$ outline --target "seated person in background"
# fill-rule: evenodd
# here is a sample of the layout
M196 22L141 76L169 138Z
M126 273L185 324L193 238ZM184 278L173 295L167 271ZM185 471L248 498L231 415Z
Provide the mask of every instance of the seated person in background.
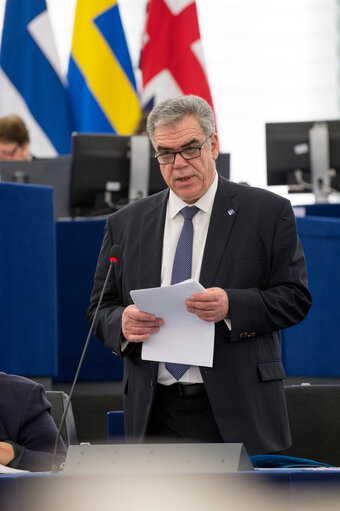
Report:
M52 466L54 445L57 433L57 428L50 412L51 406L46 397L43 386L24 377L0 372L0 463L9 467L33 471L51 470ZM61 438L58 447L58 452L56 461L58 466L63 462L66 454L66 448Z
M18 115L9 115L0 119L0 160L16 160L23 161L31 159L30 150L30 141L29 132L23 120Z

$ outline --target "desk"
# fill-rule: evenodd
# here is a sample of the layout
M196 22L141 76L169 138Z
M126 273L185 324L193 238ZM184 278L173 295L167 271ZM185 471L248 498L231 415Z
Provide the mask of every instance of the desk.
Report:
M0 262L1 273L0 298L0 324L1 370L10 373L20 374L30 377L50 377L57 374L57 343L56 242L53 203L53 188L43 186L8 183L2 182L0 186L0 237L1 241Z
M332 217L307 216L303 218L297 218L297 227L306 258L309 286L313 301L311 309L304 321L282 332L282 352L284 366L288 377L318 378L336 378L340 376L339 328L338 323L340 296L340 274L339 270L340 252L340 218Z
M58 358L59 370L55 381L68 382L73 381L89 329L89 324L86 319L86 313L89 303L98 255L101 247L106 219L102 218L96 218L88 219L84 218L76 220L59 220L56 224L58 289ZM122 361L112 354L107 347L92 335L79 377L79 381L102 381L121 380L123 372Z
M31 474L0 475L0 511L101 511L114 509L128 511L144 510L153 511L171 511L178 510L245 511L249 509L256 511L332 511L338 509L340 498L340 470L292 470L272 469L249 472L228 473L219 475L209 474L173 476L121 476L89 475L83 476L45 473Z

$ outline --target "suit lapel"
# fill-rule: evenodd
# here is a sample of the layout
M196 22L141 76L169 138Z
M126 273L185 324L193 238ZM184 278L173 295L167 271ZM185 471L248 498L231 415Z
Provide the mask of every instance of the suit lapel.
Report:
M202 264L200 278L201 283L205 288L214 286L215 276L218 270L221 258L225 250L236 218L239 205L236 199L229 190L228 181L220 178L212 212L208 231Z
M143 213L141 225L142 230L141 235L141 250L139 260L139 271L141 288L155 287L160 286L161 280L161 271L162 253L164 226L166 209L168 194L168 189L157 196L149 208Z

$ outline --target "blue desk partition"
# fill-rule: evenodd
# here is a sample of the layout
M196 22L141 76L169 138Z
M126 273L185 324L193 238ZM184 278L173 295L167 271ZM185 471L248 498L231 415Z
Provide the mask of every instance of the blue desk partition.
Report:
M103 237L106 220L102 218L95 218L91 219L57 220L57 259L58 281L58 353L59 369L56 381L69 382L74 378L89 330L89 325L86 319L86 313L89 303L97 260ZM92 334L79 376L79 381L95 381L122 380L122 361L115 356L97 339Z
M304 206L306 214L306 216L314 216L329 217L333 217L340 218L340 203L329 204L327 203L321 203L317 204L313 204Z
M297 218L297 227L305 253L309 280L309 285L313 300L313 305L306 319L301 323L282 332L283 340L283 359L287 374L291 377L340 377L340 329L339 325L340 309L340 218L335 218L336 208L331 208L334 217L318 216L308 216L301 218ZM326 205L320 212L324 214L330 213ZM313 213L317 210L310 209Z
M0 238L1 242L0 259L0 369L6 372L38 377L53 376L57 371L56 257L53 188L47 187L6 183L0 183Z

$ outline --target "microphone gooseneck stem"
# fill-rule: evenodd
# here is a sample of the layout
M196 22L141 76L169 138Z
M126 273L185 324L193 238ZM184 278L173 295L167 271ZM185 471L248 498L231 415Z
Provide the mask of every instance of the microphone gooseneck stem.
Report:
M103 287L100 296L90 328L77 369L71 388L66 406L61 418L54 446L53 454L52 471L57 472L59 467L56 467L56 458L57 450L62 428L63 428L73 393L83 361L94 327L97 315L103 298L107 283L111 273L114 260L110 260L110 264Z

